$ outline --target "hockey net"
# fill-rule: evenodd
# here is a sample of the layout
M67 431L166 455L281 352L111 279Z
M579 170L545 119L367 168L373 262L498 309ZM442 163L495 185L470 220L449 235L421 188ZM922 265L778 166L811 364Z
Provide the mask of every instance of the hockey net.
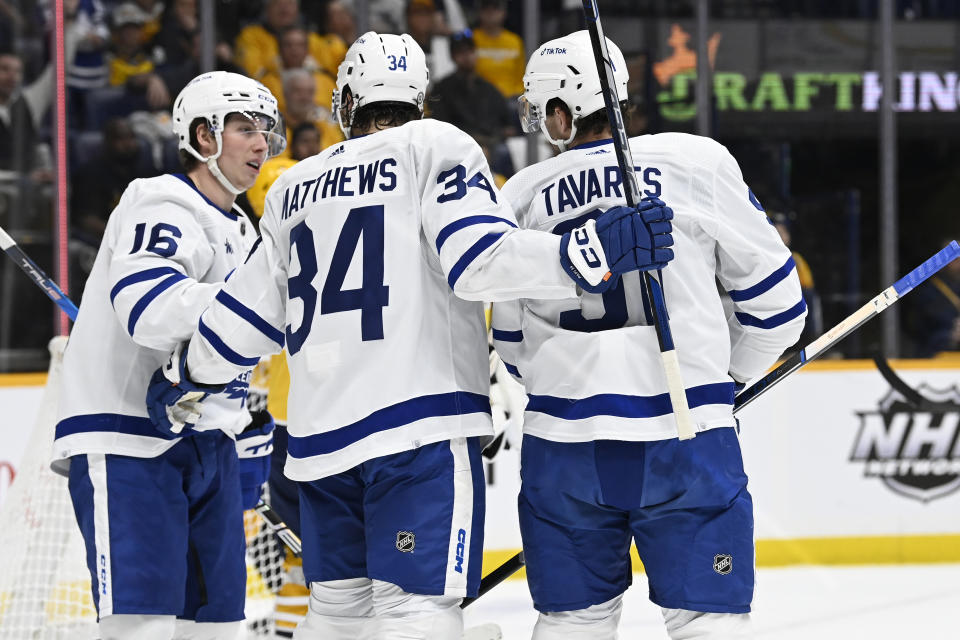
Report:
M98 637L96 618L82 537L73 512L66 479L49 470L49 458L54 432L58 387L66 338L54 338L50 345L51 358L48 378L37 420L28 447L0 512L0 639L51 639L92 640ZM273 637L275 596L283 579L282 556L276 540L255 511L247 511L244 518L248 544L246 617L248 624L248 637Z

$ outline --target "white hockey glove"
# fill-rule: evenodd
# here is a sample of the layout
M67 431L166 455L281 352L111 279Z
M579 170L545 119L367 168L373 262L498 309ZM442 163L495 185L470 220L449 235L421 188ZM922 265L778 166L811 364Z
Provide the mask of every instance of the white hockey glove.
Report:
M497 352L492 350L490 354L490 368L491 372L490 395L491 410L494 429L494 438L484 447L483 455L489 459L493 459L500 449L519 449L522 439L522 431L523 419L527 398L524 387L509 374Z

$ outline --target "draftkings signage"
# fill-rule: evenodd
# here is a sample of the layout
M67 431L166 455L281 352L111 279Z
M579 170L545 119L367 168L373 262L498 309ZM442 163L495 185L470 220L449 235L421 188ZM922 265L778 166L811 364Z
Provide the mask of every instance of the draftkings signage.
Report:
M878 72L800 72L792 74L764 71L757 80L749 80L745 74L733 72L714 72L713 77L714 101L718 112L808 112L812 110L840 112L876 112L879 108L883 89ZM960 86L957 72L902 72L897 77L895 108L898 112L955 112L960 104ZM657 94L660 115L669 120L680 121L692 119L696 112L693 95L696 77L694 72L683 72L672 76L668 87Z
M867 20L826 21L780 20L749 21L711 20L706 48L712 73L714 115L719 127L760 130L779 127L791 132L808 125L820 134L833 129L842 135L875 134L882 93L878 24ZM942 126L960 127L960 103L955 24L947 21L898 22L895 27L896 68L893 98L896 111L904 115L898 123L908 131L923 129L943 135ZM696 46L693 23L618 18L608 28L608 35L621 44L629 59L648 55L648 65L632 64L633 90L648 97L647 114L661 119L666 129L692 128L696 114ZM641 88L641 75L649 85Z

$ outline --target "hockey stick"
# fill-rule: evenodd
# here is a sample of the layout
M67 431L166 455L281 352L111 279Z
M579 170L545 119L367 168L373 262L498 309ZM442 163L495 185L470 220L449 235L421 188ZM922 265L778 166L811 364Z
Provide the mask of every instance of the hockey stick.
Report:
M769 373L736 396L734 407L734 413L747 405L795 371L817 358L834 346L853 331L886 309L953 260L960 256L960 245L953 240L950 244L904 276L831 329L785 361Z
M511 576L524 566L525 562L523 553L522 551L517 554L495 569L489 574L481 579L477 596L464 598L460 606L464 609L493 588Z
M301 557L302 547L301 540L288 526L270 506L261 499L254 509L259 513L266 523L271 532L279 537L295 557Z
M592 44L594 56L613 137L615 151L623 179L624 189L628 207L635 207L641 199L636 179L633 159L624 125L613 74L613 65L610 59L605 38L602 31L596 0L582 0L583 9ZM677 426L678 438L682 440L693 438L695 433L670 326L661 281L650 272L644 272L645 294L650 308L654 310L654 321L671 403Z
M960 244L953 240L949 245L921 264L824 334L755 383L736 396L733 411L734 415L747 405L788 376L815 359L837 344L845 337L890 306L960 255ZM478 597L510 576L525 565L522 551L494 570L482 582ZM877 365L885 379L911 403L920 406L926 406L930 403L896 376L885 360L876 359ZM489 577L491 584L484 590L484 583ZM900 384L894 383L893 379L897 380Z
M38 265L24 253L14 239L0 226L0 248L46 293L49 298L55 302L72 321L76 320L78 309L70 299L66 296L52 279L48 277Z

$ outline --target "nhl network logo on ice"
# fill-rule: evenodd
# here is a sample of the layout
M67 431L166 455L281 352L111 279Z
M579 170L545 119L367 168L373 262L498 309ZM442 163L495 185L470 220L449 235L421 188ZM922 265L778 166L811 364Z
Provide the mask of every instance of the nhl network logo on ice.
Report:
M901 495L925 502L948 495L960 488L960 391L955 385L945 390L935 390L922 383L917 390L928 402L921 408L907 402L899 392L891 389L880 402L877 410L858 412L860 424L850 460L864 463L865 477L878 479L891 490Z

